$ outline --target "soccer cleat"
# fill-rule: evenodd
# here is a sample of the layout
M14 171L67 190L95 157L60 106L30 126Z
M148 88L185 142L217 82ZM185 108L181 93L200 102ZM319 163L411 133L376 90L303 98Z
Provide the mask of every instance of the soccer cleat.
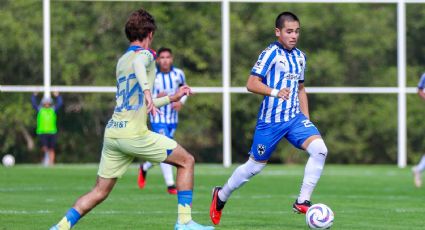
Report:
M192 220L191 221L185 224L180 224L176 223L174 229L177 230L212 230L215 228L211 226L204 226L197 223Z
M415 169L417 168L415 166L413 169L412 167L412 171L414 176L414 183L417 188L421 187L422 185L421 175L419 171Z
M173 186L168 186L167 188L167 192L171 195L176 195L177 194L177 190L175 185L171 185Z
M299 214L304 214L308 211L309 207L313 204L310 201L306 200L304 202L300 203L299 204L297 198L293 205L293 211Z
M213 224L218 225L220 221L222 213L222 209L224 208L225 202L221 201L218 196L218 192L223 188L219 187L214 187L213 189L212 198L212 202L210 206L210 217Z
M147 171L143 170L143 166L141 165L140 165L138 177L138 185L140 189L143 189L145 187L146 181Z

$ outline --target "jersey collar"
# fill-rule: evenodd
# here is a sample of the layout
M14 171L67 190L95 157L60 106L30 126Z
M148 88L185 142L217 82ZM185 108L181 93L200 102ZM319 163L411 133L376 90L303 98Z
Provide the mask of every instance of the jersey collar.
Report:
M289 53L290 53L296 48L294 47L293 49L289 50L283 47L283 45L277 41L276 40L273 44L277 45L278 47Z
M134 45L136 46L129 46L129 47L126 52L134 51L135 52L142 50L144 50L144 48L140 46ZM154 59L155 61L157 57L156 55L156 52L152 49L148 48L147 50L153 55Z

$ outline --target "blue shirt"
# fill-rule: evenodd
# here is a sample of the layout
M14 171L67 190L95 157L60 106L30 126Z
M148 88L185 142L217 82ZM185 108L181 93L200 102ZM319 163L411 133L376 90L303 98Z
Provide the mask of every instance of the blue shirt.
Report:
M290 92L289 99L287 100L270 96L265 96L260 107L258 114L258 119L266 123L273 123L286 122L295 117L300 111L298 92L299 83L304 83L304 73L306 69L306 57L303 52L296 48L289 50L285 49L278 41L271 44L260 54L258 59L251 71L251 75L257 76L261 78L263 83L272 88L277 89L289 88Z
M418 89L419 89L423 90L425 87L425 72L421 77L421 78L418 84Z
M170 72L162 72L158 69L157 69L154 86L153 93L153 97L157 97L158 93L164 92L168 95L174 95L178 90L180 86L185 85L185 76L182 70L172 66ZM168 104L159 108L162 114L157 115L154 117L150 114L150 119L151 123L174 124L178 124L178 112L172 108L172 104Z

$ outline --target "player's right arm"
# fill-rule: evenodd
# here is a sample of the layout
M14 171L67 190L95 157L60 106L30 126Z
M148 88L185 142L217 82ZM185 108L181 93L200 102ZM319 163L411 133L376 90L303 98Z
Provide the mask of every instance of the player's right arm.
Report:
M33 109L37 111L38 112L39 110L38 105L36 100L36 96L37 94L38 93L34 92L31 97L31 102Z
M145 55L137 55L135 59L132 64L135 71L135 74L140 86L141 87L144 94L144 97L146 101L146 105L147 113L151 113L154 117L160 111L155 107L150 90L149 84L147 76L146 66L148 66L150 61L153 61L148 59L151 58Z
M280 90L274 89L268 86L262 82L262 78L259 77L254 75L250 75L247 82L246 87L248 91L257 94L268 96L272 96L276 97L281 98L284 100L288 100L289 99L290 89L288 88L284 88Z
M259 56L256 63L251 70L251 74L247 82L246 87L248 91L253 93L267 96L271 96L281 98L285 100L289 99L290 90L287 88L280 89L280 90L269 87L268 85L263 83L272 66L275 64L276 60L277 50L271 47L266 48Z
M424 92L425 86L425 73L424 73L421 78L418 85L418 95L419 95L421 99L425 100L425 90Z

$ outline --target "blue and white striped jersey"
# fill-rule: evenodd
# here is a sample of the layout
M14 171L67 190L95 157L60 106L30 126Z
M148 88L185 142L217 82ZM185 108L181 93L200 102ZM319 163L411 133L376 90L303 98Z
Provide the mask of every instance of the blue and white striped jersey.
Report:
M174 94L178 91L179 87L185 84L185 76L183 71L173 66L169 72L161 72L158 68L157 70L154 84L153 93L152 92L154 99L160 92L164 92L169 96ZM154 117L150 114L150 119L151 123L176 124L178 123L178 112L172 108L171 102L170 104L163 106L159 108L162 114L159 114Z
M274 42L267 47L259 56L258 60L252 69L251 74L262 78L262 82L268 86L279 90L283 88L289 88L291 89L289 100L285 100L270 96L265 96L258 112L258 119L268 123L286 122L295 117L300 111L298 93L298 84L304 82L304 74L306 67L306 57L303 52L296 48L289 50L284 49L282 45L278 42Z
M418 88L422 90L425 89L425 73L422 74L424 75L422 75L418 84Z

